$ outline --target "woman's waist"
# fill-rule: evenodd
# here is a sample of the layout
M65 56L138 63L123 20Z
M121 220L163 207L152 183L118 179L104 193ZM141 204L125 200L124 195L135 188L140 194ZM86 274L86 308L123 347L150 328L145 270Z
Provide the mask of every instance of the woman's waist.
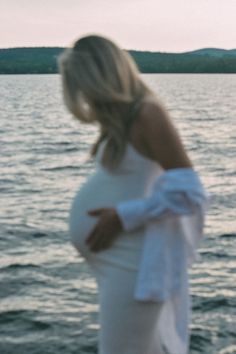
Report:
M105 265L112 265L116 267L123 268L130 271L138 271L141 257L143 248L144 237L144 233L141 228L132 233L128 233L124 232L120 234L114 242L109 248L95 253L93 252L87 252L86 257L89 261L95 265L102 262Z

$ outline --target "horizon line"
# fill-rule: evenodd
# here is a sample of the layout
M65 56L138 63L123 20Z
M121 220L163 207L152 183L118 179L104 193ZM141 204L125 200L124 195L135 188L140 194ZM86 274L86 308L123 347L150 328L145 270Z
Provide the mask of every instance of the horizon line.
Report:
M154 51L156 50L135 49L130 49L122 48L123 50L132 51L144 52L155 53L171 53L178 54L192 52L205 49L210 49L223 50L227 51L236 50L236 46L235 48L228 49L219 47L203 47L195 49L174 52L168 51L158 50ZM59 46L45 46L39 45L37 46L25 46L7 47L0 47L0 50L15 49L23 49L42 48L60 48L64 49L69 47Z

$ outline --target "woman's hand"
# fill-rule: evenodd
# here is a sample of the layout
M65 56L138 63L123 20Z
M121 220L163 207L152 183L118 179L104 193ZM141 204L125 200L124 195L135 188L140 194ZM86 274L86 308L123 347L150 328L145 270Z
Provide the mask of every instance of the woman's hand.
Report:
M114 208L101 208L97 209L89 210L88 213L91 216L100 217L97 223L93 229L90 233L86 240L86 244L90 247L91 251L97 252L97 251L109 248L122 230L122 224L116 211Z

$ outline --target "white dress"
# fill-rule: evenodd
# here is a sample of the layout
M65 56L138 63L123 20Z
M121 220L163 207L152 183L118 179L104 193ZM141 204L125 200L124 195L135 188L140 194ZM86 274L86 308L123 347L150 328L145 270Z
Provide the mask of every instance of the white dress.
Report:
M74 198L70 212L69 223L69 230L72 244L79 252L93 269L98 285L100 310L99 315L100 326L99 335L99 354L161 354L165 353L158 338L156 329L162 308L162 302L140 302L134 299L134 295L144 238L144 227L140 226L136 231L122 232L110 248L96 253L90 251L85 241L90 231L97 222L97 218L88 215L86 210L103 207L113 207L122 201L146 197L149 193L156 178L164 172L161 166L156 162L140 154L132 145L128 143L125 155L116 173L112 173L102 166L101 161L105 141L102 141L96 156L96 167L95 171L82 186Z

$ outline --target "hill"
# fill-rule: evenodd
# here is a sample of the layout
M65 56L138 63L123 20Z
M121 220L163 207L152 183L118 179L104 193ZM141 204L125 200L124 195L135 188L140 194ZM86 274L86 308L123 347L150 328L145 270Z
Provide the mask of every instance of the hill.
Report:
M27 48L21 47L23 48L18 48L0 49L0 74L33 74L37 73L39 74L44 73L51 74L57 72L57 68L56 59L59 54L63 51L63 48L57 47L37 47Z
M178 53L173 53L155 52L128 50L136 62L141 72L146 73L236 73L236 49L228 50L217 48L205 48L190 52ZM58 72L56 58L65 49L60 47L33 47L31 48L18 48L0 49L0 74L53 74Z
M227 57L232 56L236 57L236 49L229 50L216 48L203 48L205 49L201 49L193 51L184 54L188 54L192 55L192 54L196 55L207 56L218 57L218 58L222 57L227 56Z

